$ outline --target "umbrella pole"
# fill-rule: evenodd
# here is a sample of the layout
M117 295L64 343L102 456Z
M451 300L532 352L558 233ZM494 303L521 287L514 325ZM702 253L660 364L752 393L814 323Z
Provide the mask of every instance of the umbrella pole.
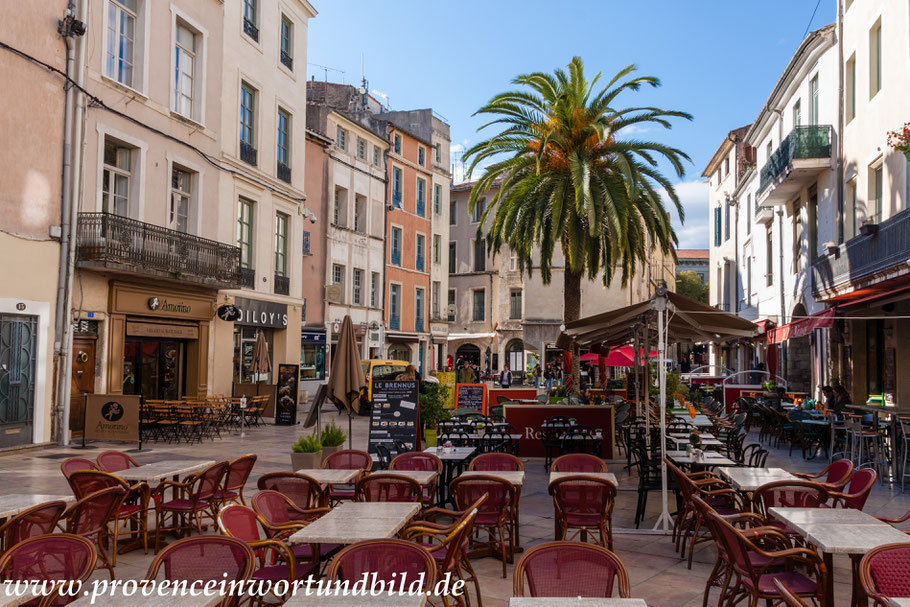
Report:
M349 430L348 434L349 444L349 449L352 449L352 417L350 409L348 412Z
M669 511L668 498L668 488L667 469L665 460L666 456L666 368L664 361L666 350L666 337L665 316L668 300L664 297L657 297L654 302L658 317L658 366L660 425L661 481L661 502L662 510L654 529L661 528L666 533L673 524Z

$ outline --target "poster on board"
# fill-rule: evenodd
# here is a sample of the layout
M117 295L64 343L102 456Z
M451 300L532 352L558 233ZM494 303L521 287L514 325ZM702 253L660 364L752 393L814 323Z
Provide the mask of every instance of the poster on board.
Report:
M295 425L297 421L297 408L299 396L298 384L299 374L299 364L279 364L277 375L277 399L275 411L275 425Z
M86 440L129 442L139 443L141 449L140 434L140 421L141 395L103 394L87 394L85 399L83 446Z
M449 371L444 372L438 372L437 377L441 386L446 386L448 389L444 403L444 407L447 409L454 409L456 405L455 390L456 380L456 376L455 372Z
M456 409L472 409L482 413L486 413L487 388L486 384L474 384L460 383L456 385Z
M371 413L368 452L375 453L377 444L384 444L394 456L397 452L394 441L400 440L411 450L419 450L419 402L418 383L414 381L373 381L373 405Z

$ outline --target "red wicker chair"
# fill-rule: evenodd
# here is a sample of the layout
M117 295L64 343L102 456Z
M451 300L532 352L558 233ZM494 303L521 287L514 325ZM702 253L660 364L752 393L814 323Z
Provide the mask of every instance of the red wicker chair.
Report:
M34 506L10 518L0 526L0 554L4 550L12 547L25 539L54 532L57 523L68 506L62 501L51 501Z
M435 560L427 550L416 543L397 539L378 539L359 542L346 547L339 552L333 560L328 575L329 580L348 581L352 583L362 579L364 574L375 575L378 581L399 583L403 577L410 581L417 580L422 573L424 577L424 583L421 590L425 591L434 587L437 579L437 566Z
M854 473L848 485L843 492L831 492L830 494L834 499L834 506L837 507L863 510L865 504L877 480L878 473L873 469L869 468L863 468Z
M368 473L372 470L373 462L371 456L366 452L358 450L341 450L331 454L324 459L322 463L322 469L360 470L361 474L359 478ZM351 485L346 486L333 486L330 490L330 499L333 505L343 500L355 500L355 488ZM355 482L359 479L355 478Z
M284 539L298 530L330 511L327 507L304 510L299 509L288 497L276 491L270 490L263 490L252 497L251 503L269 537ZM331 544L314 545L308 544L291 545L291 549L297 559L305 562L329 556L341 548L341 545Z
M852 461L848 459L841 459L831 463L827 466L819 473L814 475L806 473L793 473L793 476L806 480L818 482L824 485L830 490L839 490L845 486L850 479L854 469L854 465Z
M260 491L270 490L278 492L289 498L298 510L303 511L326 506L327 496L323 490L321 484L311 477L294 472L274 472L262 475L257 482L257 486Z
M602 546L573 542L558 541L541 544L528 549L515 566L513 577L513 597L613 597L615 587L620 598L630 598L630 584L628 574L619 557Z
M584 473L604 473L608 472L606 463L598 457L590 454L580 453L573 453L561 456L554 460L551 466L551 472Z
M793 537L800 535L781 522L768 516L768 508L775 507L786 507L817 508L822 507L829 497L827 489L821 484L809 481L774 481L761 486L752 494L752 501L759 513L764 516L766 525L774 526Z
M503 579L506 577L506 561L513 555L515 538L513 537L511 523L516 505L516 491L513 485L497 477L478 475L466 477L457 477L450 484L450 493L458 510L465 511L486 494L488 498L480 505L474 526L488 531L489 540L486 544L494 554L498 552L502 560Z
M419 483L412 478L382 473L376 473L360 478L355 485L355 501L362 502L411 502L422 503L423 489Z
M227 467L227 462L219 462L197 473L187 476L183 482L163 481L154 489L154 497L156 508L155 552L159 551L161 532L174 531L181 535L195 529L198 533L202 533L202 516L208 514L214 523L216 516L214 495L220 484ZM173 488L177 493L177 497L166 501L164 495L168 488ZM172 525L166 525L166 519L170 515Z
M859 579L868 598L873 600L875 606L889 605L889 598L910 596L910 543L899 543L880 546L866 553L859 564Z
M117 487L123 489L126 493L123 502L111 521L114 550L111 555L112 565L116 567L117 549L118 541L121 535L134 536L141 542L146 555L148 551L148 534L147 525L148 513L151 490L147 483L139 482L131 486L118 477L106 472L98 471L77 471L72 474L68 480L77 498L81 498L91 493L110 487Z
M243 495L243 489L248 480L254 465L257 459L257 455L253 454L246 454L235 459L229 462L222 484L215 492L215 499L218 504L222 506L230 503L239 503L246 505L245 499Z
M114 578L113 562L109 558L104 546L106 542L110 523L116 519L119 510L127 494L126 490L120 487L108 487L85 496L80 499L67 510L61 517L67 521L66 526L67 533L77 535L94 542L103 567L107 568L112 579Z
M225 582L230 588L230 582L237 581L250 580L256 564L256 557L251 548L243 541L236 538L224 536L207 535L180 539L168 545L154 558L145 577L146 580L156 580L161 572L164 578L169 581L204 582ZM240 604L239 596L227 596L217 604L221 607L235 607Z
M773 580L775 587L783 599L784 603L788 607L809 607L811 605L792 593L787 586L777 579Z
M95 568L97 553L92 542L78 535L57 533L26 538L9 549L0 560L0 578L10 581L57 582L65 582L76 581L84 583L89 579ZM24 604L45 607L65 605L82 597L58 597L59 585L51 592L45 596Z
M557 531L557 540L570 541L580 536L582 542L586 542L588 535L599 535L599 544L610 550L613 548L612 515L617 490L615 485L604 479L580 474L558 478L549 485L549 493L553 496ZM571 537L567 537L569 530L577 530Z
M133 467L138 467L139 465L131 456L123 452L117 451L107 451L98 455L96 459L97 468L102 471L111 473L129 469Z
M524 471L524 466L520 459L508 453L492 452L482 454L473 459L469 466L469 470L474 471L494 472L497 471Z
M434 481L423 486L422 502L424 507L431 507L435 502L438 482L442 475L443 471L443 463L438 457L430 453L416 452L406 452L398 455L389 463L389 470L408 470L431 471L438 473Z
M68 478L73 472L83 470L98 470L96 463L89 459L80 457L73 457L65 460L61 463L60 467L64 477Z

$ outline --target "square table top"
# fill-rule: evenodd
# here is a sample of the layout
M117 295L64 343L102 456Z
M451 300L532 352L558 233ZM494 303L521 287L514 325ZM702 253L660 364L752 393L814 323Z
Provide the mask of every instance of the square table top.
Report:
M118 591L114 594L108 593L97 597L93 601L91 596L85 596L71 603L72 607L86 607L90 606L101 607L119 607L127 603L132 607L164 607L168 606L193 607L212 607L219 604L224 597L220 596L217 591L213 592L213 596L190 596L188 592L185 596L175 597L168 595L160 597L153 594L147 597L142 595L141 589L130 597L126 597ZM198 592L202 594L201 587Z
M386 539L394 537L420 509L420 505L416 503L358 503L356 508L347 508L352 503L344 502L323 516L287 538L290 544L324 543L349 544L371 539Z
M587 473L559 472L551 471L549 475L549 480L548 484L552 484L555 480L566 477L575 476L585 476L599 478L607 481L618 487L619 484L615 474L599 472L598 473L588 472Z
M305 586L302 586L293 597L284 603L285 607L361 607L365 605L384 607L422 607L427 604L427 598L425 594L413 595L403 594L372 596L341 596L337 595L321 596L316 596L314 591L313 595L307 596L305 592Z
M337 484L350 484L361 472L361 470L333 469L299 469L296 473L311 477L319 483L324 485Z
M0 607L16 607L34 599L35 598L32 594L31 589L20 596L16 596L14 587L6 588L11 584L7 582L0 585Z
M14 516L34 506L44 503L54 501L63 501L68 504L75 501L75 497L71 495L24 494L8 494L4 495L0 495L0 518L5 518ZM5 603L0 603L0 605L5 605Z
M699 461L695 461L694 456L689 456L685 450L667 450L666 455L678 463L683 464L691 464L721 466L735 466L736 462L719 453L708 451L703 451L703 458Z
M910 597L890 597L887 599L887 605L890 607L910 607Z
M770 515L787 524L787 526L799 532L805 536L811 532L820 525L839 525L851 528L862 526L890 526L869 514L855 509L826 508L772 507L768 509Z
M879 525L867 524L861 525L861 531L857 526L850 524L820 524L812 526L806 538L808 542L819 548L822 552L834 554L864 554L880 546L893 543L907 543L908 535L886 523Z
M424 450L425 453L429 453L435 455L444 462L446 461L459 462L464 461L474 453L476 449L473 447L453 447L449 453L439 452L435 447L431 447Z
M647 607L646 603L643 599L629 598L584 598L580 597L550 598L540 598L512 597L509 603L509 607Z
M525 471L465 471L458 477L487 476L499 478L517 487L522 487L525 476Z
M717 469L717 472L729 480L732 485L738 489L745 491L753 491L770 482L790 480L802 480L783 469L779 468L761 468L739 467L723 467Z
M414 480L421 485L425 485L433 482L437 478L438 474L436 471L414 470L385 470L376 473L391 475L410 478Z
M203 470L216 463L215 461L184 460L163 460L163 461L147 464L112 473L125 481L150 481L154 482L190 474Z

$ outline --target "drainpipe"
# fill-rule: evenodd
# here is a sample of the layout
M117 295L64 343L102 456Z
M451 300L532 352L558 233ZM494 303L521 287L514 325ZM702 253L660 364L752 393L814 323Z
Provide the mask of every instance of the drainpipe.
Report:
M391 184L389 165L389 152L392 142L392 129L387 127L386 139L389 143L389 147L384 150L383 155L386 182L384 189L383 224L383 275L381 292L382 296L381 308L385 310L386 304L388 277L386 273L389 266L388 259L388 245L389 235L388 230L390 207L389 189ZM382 352L381 356L387 356L388 350L384 342L381 347ZM385 338L387 332L383 332ZM389 311L389 318L392 318Z
M780 268L779 287L780 306L779 319L779 326L783 326L785 320L784 283L784 261L783 238L783 208L777 210L778 221L779 241L779 264ZM783 356L778 356L778 374L785 379L787 378L786 369L781 365ZM783 349L783 343L780 348Z
M838 153L836 161L836 181L837 203L837 212L835 220L835 234L836 242L841 243L845 240L844 225L844 203L843 184L844 170L843 159L844 151L842 135L844 131L844 100L845 88L843 68L838 70L838 129L836 135L838 139ZM844 66L843 23L843 0L837 0L837 28L838 66Z

